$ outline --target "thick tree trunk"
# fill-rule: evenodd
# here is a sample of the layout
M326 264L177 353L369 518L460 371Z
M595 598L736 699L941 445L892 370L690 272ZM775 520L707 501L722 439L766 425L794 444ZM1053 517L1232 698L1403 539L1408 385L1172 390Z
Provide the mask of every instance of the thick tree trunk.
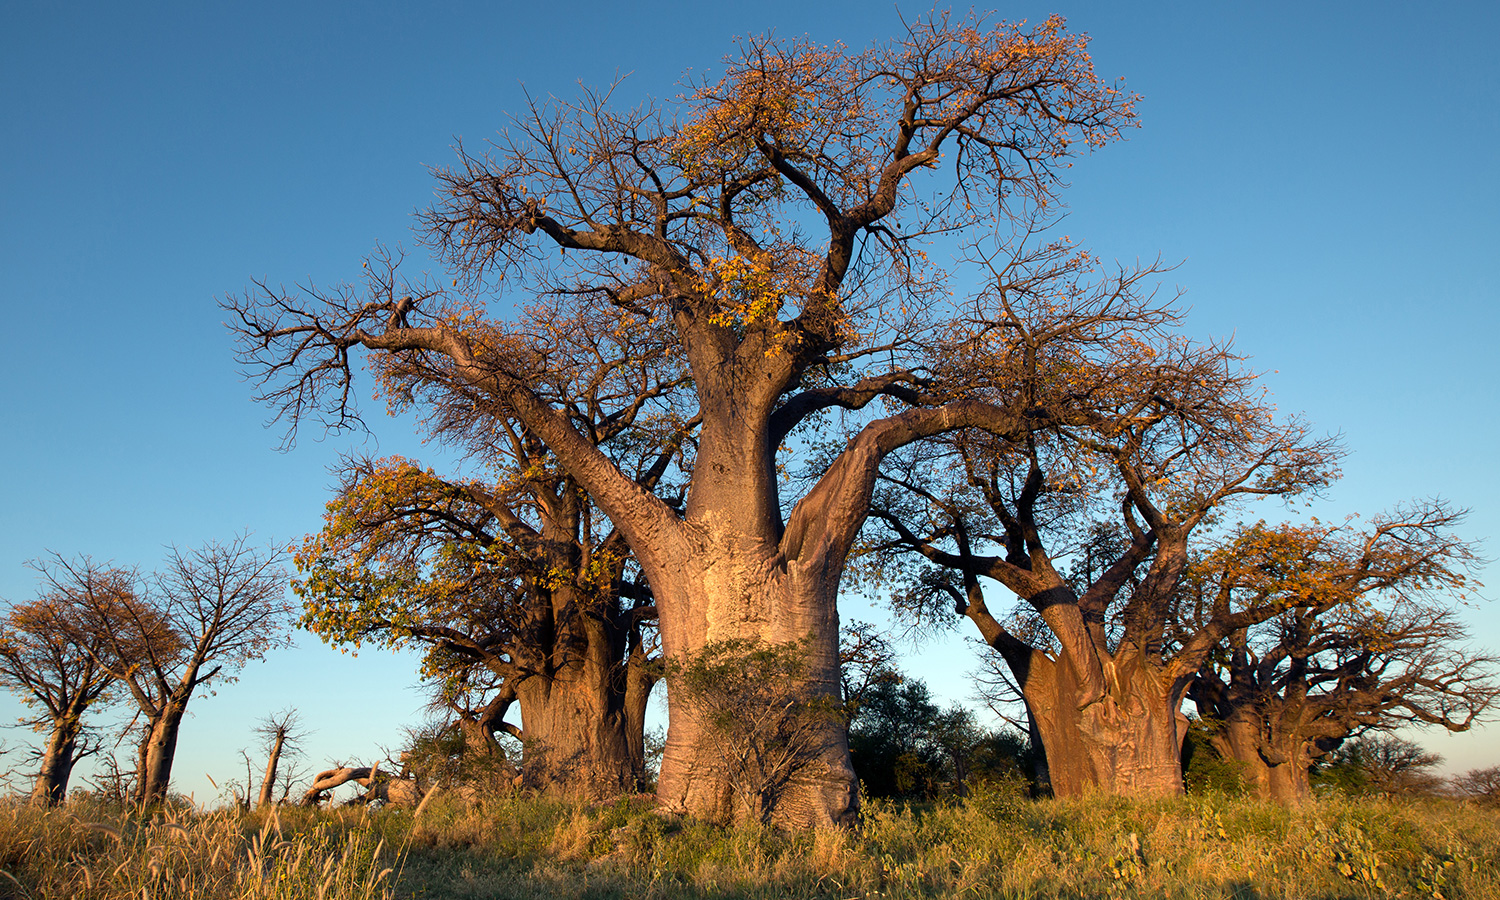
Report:
M1037 717L1027 704L1027 734L1032 752L1032 777L1036 785L1050 792L1051 788L1051 779L1045 744L1038 725Z
M138 804L145 802L145 796L146 776L151 742L156 729L157 718L149 718L142 726L136 746L136 760L134 772L134 783L130 796L131 801Z
M1046 755L1049 778L1055 797L1074 798L1093 792L1139 796L1182 794L1181 752L1187 721L1180 709L1181 697L1176 697L1157 672L1131 654L1121 652L1112 659L1105 657L1107 689L1103 699L1080 708L1085 695L1070 666L1035 653L1023 690Z
M185 703L179 704L169 702L153 724L144 748L144 767L138 791L139 800L149 804L166 800L181 722L185 711Z
M668 663L686 664L710 646L732 640L756 647L796 645L802 664L800 674L772 687L777 709L795 701L816 708L833 708L839 701L838 620L835 602L840 566L818 567L776 559L775 550L742 539L704 536L703 545L670 579L652 575ZM674 685L669 674L669 726L657 794L663 805L717 821L765 820L786 828L852 825L857 815L857 782L849 755L846 723L826 715L800 735L787 776L763 785L746 784L755 778L726 753L725 721L711 701ZM746 708L737 720L747 723L766 711ZM759 808L746 808L746 795L757 796ZM774 742L773 734L759 737Z
M1293 805L1309 802L1312 798L1310 779L1310 764L1294 758L1287 762L1269 767L1269 785L1268 798L1278 802Z
M1309 801L1312 797L1310 779L1311 758L1302 741L1287 739L1277 742L1265 738L1261 722L1253 714L1233 717L1225 722L1223 731L1215 743L1220 752L1240 764L1247 788L1262 799L1293 805Z
M1233 716L1223 722L1222 729L1212 739L1213 747L1223 758L1233 760L1240 768L1241 776L1247 789L1256 796L1265 799L1270 799L1271 767L1260 754L1260 726L1253 716Z
M351 781L362 787L369 788L375 784L379 768L379 763L371 767L359 767L341 766L320 772L315 775L312 783L302 798L301 805L307 807L316 806L323 800L323 794Z
M75 761L80 724L77 718L65 718L54 721L54 726L42 755L41 767L31 794L31 800L34 804L52 806L60 805L66 798L68 784Z
M550 676L533 674L518 685L517 694L521 709L523 740L521 774L522 786L555 795L591 799L605 799L639 791L643 772L631 752L624 697L612 688L610 671L598 671L598 660L585 660Z

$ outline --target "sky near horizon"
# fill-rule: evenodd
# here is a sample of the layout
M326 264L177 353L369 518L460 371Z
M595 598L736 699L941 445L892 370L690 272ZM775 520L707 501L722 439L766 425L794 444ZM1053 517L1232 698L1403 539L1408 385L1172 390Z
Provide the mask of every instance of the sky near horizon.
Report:
M411 213L432 200L430 168L450 162L455 141L481 144L532 98L568 98L619 79L618 103L676 97L684 73L711 74L738 35L766 32L859 48L896 35L926 4L768 2L741 6L696 3L16 3L0 11L0 312L0 383L5 384L0 450L8 500L0 514L0 599L24 603L37 588L26 562L51 551L155 569L171 544L187 548L249 530L261 543L294 541L319 527L338 453L405 454L444 469L445 453L367 403L373 436L304 434L288 453L240 378L217 301L261 279L273 284L351 281L376 242L413 246ZM1500 237L1499 7L1488 3L1024 4L1002 6L998 18L1039 20L1056 11L1090 37L1097 70L1144 96L1128 139L1074 161L1065 231L1106 259L1180 262L1163 287L1185 290L1190 334L1233 338L1265 376L1280 406L1343 438L1351 453L1318 516L1371 515L1410 498L1440 496L1472 511L1462 533L1500 554L1500 488L1495 477L1498 287L1493 273ZM367 650L352 659L301 633L295 649L277 652L189 707L173 787L207 802L238 772L256 719L286 706L299 706L312 730L306 764L372 758L421 718L414 657ZM969 657L957 637L910 651L904 666L949 701L966 700ZM1455 770L1500 763L1499 726L1461 735L1419 734ZM1465 610L1478 646L1500 651L1500 606L1486 602ZM0 697L0 723L21 713L17 703ZM12 748L35 737L15 729L0 735ZM844 618L876 615L856 598Z

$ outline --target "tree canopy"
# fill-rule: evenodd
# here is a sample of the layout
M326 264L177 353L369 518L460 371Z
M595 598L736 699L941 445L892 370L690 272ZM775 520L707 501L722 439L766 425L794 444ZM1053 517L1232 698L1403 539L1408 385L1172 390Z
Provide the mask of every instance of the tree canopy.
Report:
M1096 76L1084 36L1067 33L1060 17L1030 27L934 14L891 43L860 51L763 37L742 41L718 78L688 85L682 102L616 110L608 92L585 92L578 101L534 105L482 154L461 148L457 165L437 170L440 199L422 215L423 238L447 269L445 281L410 280L392 254L373 257L364 286L287 291L265 284L229 302L244 359L263 386L262 396L292 423L349 424L353 351L363 347L392 401L421 405L440 434L511 418L539 440L623 535L653 590L666 654L685 659L722 640L807 645L809 665L797 681L809 702L838 696L837 590L847 554L863 522L879 458L904 444L947 431L978 427L1017 441L1036 426L1035 410L980 398L945 360L992 328L988 295L969 306L947 302L948 275L928 257L925 242L939 234L983 243L1052 208L1069 156L1114 141L1134 120L1134 96ZM677 462L687 486L679 507L619 466L586 423L621 417L702 424ZM734 788L690 775L710 748L702 709L670 691L671 723L658 790L665 803L717 816ZM823 409L862 409L883 396L895 407L865 423L810 487L784 498L777 465L789 437ZM820 771L778 798L773 818L790 825L849 821L857 800L843 729L830 721L820 742ZM526 305L510 317L489 314L485 300L497 295L521 296ZM1035 286L1066 306L1066 284ZM599 352L626 334L632 353ZM577 397L599 406L580 419Z

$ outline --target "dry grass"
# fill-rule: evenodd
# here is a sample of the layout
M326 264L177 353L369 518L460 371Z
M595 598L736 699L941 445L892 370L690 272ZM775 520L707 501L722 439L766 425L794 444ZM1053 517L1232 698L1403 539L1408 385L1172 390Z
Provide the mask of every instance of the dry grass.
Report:
M239 900L270 898L332 900L391 896L396 857L370 822L357 816L325 815L314 817L288 810L268 816L242 816L232 810L206 813L170 806L145 815L88 804L72 804L54 811L10 803L0 809L0 898L221 898Z
M167 810L145 818L83 805L48 812L17 806L0 809L0 897L189 897L636 898L1090 898L1094 897L1251 898L1500 897L1500 812L1448 802L1327 801L1299 810L1218 797L1155 801L1033 802L996 790L957 804L918 808L871 802L860 831L786 835L760 828L725 829L657 815L641 800L589 808L522 797L497 797L473 808L435 803L414 824L410 812L281 812L276 818Z

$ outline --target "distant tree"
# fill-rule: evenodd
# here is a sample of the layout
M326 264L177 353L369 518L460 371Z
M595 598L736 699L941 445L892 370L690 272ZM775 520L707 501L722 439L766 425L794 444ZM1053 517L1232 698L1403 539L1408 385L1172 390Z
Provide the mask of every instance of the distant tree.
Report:
M942 713L922 680L898 676L877 682L867 691L850 726L850 747L855 769L866 792L875 797L926 797L935 793L942 778L944 757L930 738Z
M764 37L746 39L716 82L689 85L680 106L615 110L606 93L529 111L487 155L462 151L458 165L438 172L440 200L422 218L454 289L413 282L376 259L366 288L292 292L264 287L230 304L245 361L263 377L263 396L290 419L348 423L355 350L370 351L390 397L455 414L516 420L541 441L623 535L653 589L666 655L688 659L720 641L807 645L807 667L794 686L808 704L839 701L837 589L882 455L934 434L974 427L1018 438L1036 424L1022 409L977 401L965 376L934 386L925 374L989 322L957 304L933 315L950 280L931 266L919 244L940 234L988 240L1000 222L1050 205L1072 154L1111 142L1133 121L1134 97L1096 76L1082 36L1068 34L1057 16L1035 26L995 24L934 14L891 43L860 52ZM609 457L553 386L591 384L601 356L588 348L613 332L644 327L666 336L656 366L682 385L669 399L683 421L702 415L693 451L682 463L688 486L682 504L647 489ZM696 765L717 738L690 691L669 690L670 722L658 790L663 802L716 818L740 789L704 778ZM786 826L852 823L858 796L842 724L829 720L816 774L809 769L782 798ZM896 407L864 426L806 491L784 499L779 462L826 410L862 410L883 397ZM486 313L483 299L505 287L531 303L508 320ZM613 409L638 408L639 394L608 395Z
M1387 732L1378 732L1365 735L1345 743L1329 754L1316 769L1315 778L1319 786L1352 794L1366 794L1377 793L1389 796L1436 793L1442 787L1442 779L1433 771L1443 760L1441 755L1429 752L1414 742Z
M1376 519L1368 526L1255 526L1243 529L1195 564L1179 613L1188 623L1208 614L1209 608L1276 607L1282 611L1264 622L1236 630L1206 661L1191 692L1221 755L1239 761L1248 785L1263 797L1296 803L1310 796L1309 771L1319 758L1365 732L1390 729L1410 721L1463 732L1500 697L1493 656L1465 647L1466 632L1451 606L1465 588L1474 551L1451 533L1460 516L1440 504L1420 504Z
M263 718L254 731L263 738L267 761L257 801L257 808L273 805L278 782L278 772L284 757L295 755L299 750L299 744L305 737L298 712L294 709L287 709ZM247 783L246 796L249 790Z
M1010 728L992 730L980 727L972 712L958 705L943 709L934 701L925 682L890 669L888 676L872 683L855 711L850 727L851 750L855 768L867 793L880 797L932 798L948 792L963 796L975 782L1029 780L1025 773L1032 767L1027 739Z
M1461 775L1453 777L1450 781L1451 788L1459 796L1489 805L1500 805L1500 765L1473 769Z
M876 684L887 681L899 681L903 677L895 667L896 651L887 638L870 622L852 621L841 627L840 663L841 696L848 714L855 717L867 694Z
M35 602L12 606L0 620L0 686L15 693L39 714L23 723L49 735L40 755L40 768L31 792L32 802L53 806L65 800L72 769L78 760L99 748L89 743L83 714L106 696L114 681L89 650L97 650L98 635L80 627L71 598L78 594L117 595L132 591L134 578L129 571L98 566L86 559L44 570L43 581L51 584Z
M209 543L194 551L171 550L166 569L154 577L148 589L109 595L76 592L70 595L81 630L98 642L93 656L102 668L127 688L139 707L140 726L135 800L156 803L166 798L180 727L189 701L200 686L229 682L234 671L286 641L291 623L291 606L285 599L286 583L278 552L266 552L250 547L246 535L224 543ZM71 572L64 563L58 571Z
M66 612L52 618L51 623L63 629L67 644L88 654L91 661L109 680L119 683L121 674L138 668L153 655L170 660L180 651L180 637L147 599L146 587L135 570L112 566L100 566L84 555L71 561L55 553L31 564L40 575L44 594L66 605ZM138 760L133 777L122 774L112 756L106 758L106 770L100 777L109 784L107 792L120 793L128 783L138 788L144 771L145 737L138 739ZM127 735L135 724L126 728Z

